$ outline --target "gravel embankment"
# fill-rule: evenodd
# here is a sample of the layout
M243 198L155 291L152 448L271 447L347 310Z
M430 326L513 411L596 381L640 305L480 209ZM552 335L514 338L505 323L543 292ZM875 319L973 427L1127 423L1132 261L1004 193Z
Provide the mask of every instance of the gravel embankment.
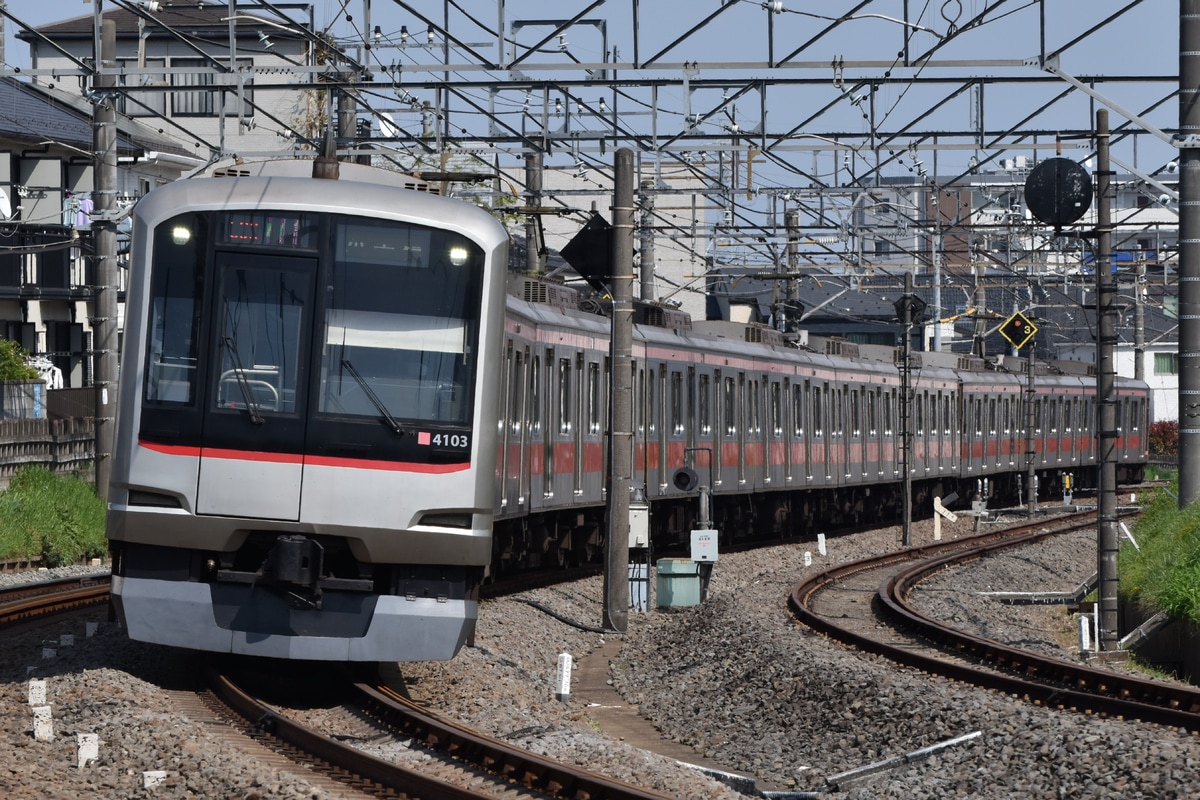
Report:
M825 777L978 731L979 738L838 791L843 798L1175 798L1200 793L1200 740L1167 729L1049 711L1021 701L908 671L816 636L794 622L785 606L788 590L803 573L895 547L900 535L895 529L830 540L826 558L810 542L721 557L714 570L707 603L699 607L631 614L624 650L615 665L615 684L671 737L688 743L729 768L795 790L821 791ZM90 640L77 631L76 644L43 661L42 644L64 632L53 627L15 637L0 660L4 721L0 789L5 797L174 798L197 797L330 797L297 772L265 766L213 736L206 726L180 716L168 691L181 662L176 654L127 642L114 625L104 624ZM412 691L438 710L540 753L589 765L598 772L682 798L733 799L735 792L655 755L630 748L593 730L580 702L560 703L554 697L556 658L563 651L580 660L606 637L565 623L523 601L528 599L586 627L599 625L603 582L593 579L484 604L476 643L451 662L403 665ZM1082 540L1012 557L991 557L966 571L947 574L925 597L994 637L1042 648L1071 647L1073 626L1063 612L1006 607L973 594L977 590L1070 590L1094 570L1094 551ZM51 744L34 741L25 666L48 679L57 737ZM76 766L75 733L98 733L101 759L81 769ZM142 770L167 770L167 784L142 789ZM926 523L913 527L917 542L928 539Z

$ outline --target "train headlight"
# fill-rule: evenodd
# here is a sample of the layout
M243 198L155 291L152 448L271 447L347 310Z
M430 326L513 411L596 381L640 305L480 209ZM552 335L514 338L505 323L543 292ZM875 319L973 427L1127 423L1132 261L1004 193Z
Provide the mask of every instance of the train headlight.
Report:
M465 247L451 247L448 254L451 264L457 267L461 267L467 263L469 254Z
M181 226L175 226L172 230L172 240L174 244L182 246L188 243L192 237L192 233L189 228L179 225Z

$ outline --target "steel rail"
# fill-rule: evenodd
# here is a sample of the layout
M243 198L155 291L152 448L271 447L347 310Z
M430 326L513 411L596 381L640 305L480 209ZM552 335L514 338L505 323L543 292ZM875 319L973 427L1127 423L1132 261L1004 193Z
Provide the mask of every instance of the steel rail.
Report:
M26 584L0 589L0 628L40 617L100 604L108 601L110 577L107 573L79 578L70 578Z
M1122 718L1133 718L1200 732L1200 690L1157 682L1037 654L947 627L917 612L907 600L916 586L934 573L999 551L1028 545L1094 523L1082 522L1047 530L1040 522L1005 533L996 532L956 541L949 541L869 558L827 570L795 585L789 599L794 615L808 626L848 645L941 676L1022 697L1036 704ZM881 582L877 595L879 612L907 632L967 662L955 661L884 642L849 629L812 611L812 600L820 591L854 574L910 561L918 563L891 573Z
M381 759L319 733L282 714L241 688L228 676L210 668L207 678L209 696L224 706L226 714L237 717L242 731L295 761L368 794L384 797L400 796L414 800L473 800L494 796L494 787L524 788L553 797L574 800L667 800L664 796L524 751L423 711L386 687L355 683L365 715L383 727L413 738L426 747L439 751L446 760L491 775L495 784L475 790L443 781L415 769Z

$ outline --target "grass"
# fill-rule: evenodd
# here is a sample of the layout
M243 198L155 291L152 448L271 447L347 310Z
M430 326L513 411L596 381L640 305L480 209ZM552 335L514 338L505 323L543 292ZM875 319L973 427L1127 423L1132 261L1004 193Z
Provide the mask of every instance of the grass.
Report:
M1178 469L1154 464L1150 464L1146 466L1145 476L1146 480L1166 480L1170 483L1178 480Z
M93 486L76 478L59 476L42 467L26 467L13 477L7 490L0 492L0 560L41 559L42 566L51 567L80 563L85 559L104 556L108 550L105 535L105 504L96 494Z
M1174 482L1169 491L1157 490L1133 529L1133 535L1140 546L1140 552L1129 541L1123 541L1118 562L1121 595L1125 598L1167 612L1172 618L1200 623L1200 503L1195 503L1182 510L1178 508L1178 485Z

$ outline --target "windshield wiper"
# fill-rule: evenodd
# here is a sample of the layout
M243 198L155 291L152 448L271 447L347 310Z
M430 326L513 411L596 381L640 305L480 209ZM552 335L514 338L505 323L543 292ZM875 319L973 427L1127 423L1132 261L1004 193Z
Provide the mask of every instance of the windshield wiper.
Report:
M227 336L222 338L222 345L227 349L233 362L235 378L246 405L247 410L254 425L262 425L265 420L259 410L259 406L247 379L237 351L236 346L231 338Z
M404 431L397 421L348 359L341 359L341 365L346 369L359 385L368 398L382 415L389 426L395 434L400 436L404 435Z

